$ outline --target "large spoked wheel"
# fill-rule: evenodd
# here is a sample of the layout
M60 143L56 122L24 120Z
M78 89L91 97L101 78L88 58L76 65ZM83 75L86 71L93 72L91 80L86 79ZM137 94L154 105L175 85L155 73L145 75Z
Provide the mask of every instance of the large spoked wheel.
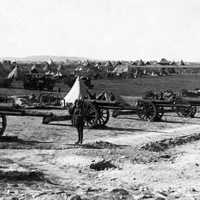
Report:
M105 126L109 120L110 116L109 110L107 109L100 108L98 109L98 113L97 126L100 127Z
M144 102L140 101L139 103L138 101L137 110L137 115L138 115L140 119L147 121L156 121L157 111L155 104L150 102Z
M196 106L192 106L190 116L192 118L194 118L197 112L197 107Z
M6 128L7 124L7 119L5 115L1 114L0 115L0 136L3 136L3 134Z
M98 116L98 111L95 105L91 103L87 102L85 102L84 107L85 123L85 127L89 128L93 128L97 127L98 123L97 124Z
M179 117L191 117L191 118L195 117L195 115L197 111L197 110L196 106L190 106L186 107L178 107L176 108L176 112Z

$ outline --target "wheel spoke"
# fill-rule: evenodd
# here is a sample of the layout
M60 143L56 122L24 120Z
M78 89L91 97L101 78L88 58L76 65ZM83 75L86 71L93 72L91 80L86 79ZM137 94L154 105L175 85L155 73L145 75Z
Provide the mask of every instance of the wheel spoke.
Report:
M2 136L6 128L7 124L7 120L5 115L0 114L0 136Z
M110 117L109 110L107 109L100 108L99 110L98 108L98 116L97 125L100 126L105 126L105 125L109 120L109 115Z
M154 121L156 117L157 113L157 112L156 108L154 104L150 102L139 102L138 104L137 111L139 118L147 121Z
M89 102L85 102L84 110L85 116L86 114L85 119L85 125L87 128L91 128L95 127L97 122L96 123L97 119L97 111L95 107L95 105L93 105L93 104Z

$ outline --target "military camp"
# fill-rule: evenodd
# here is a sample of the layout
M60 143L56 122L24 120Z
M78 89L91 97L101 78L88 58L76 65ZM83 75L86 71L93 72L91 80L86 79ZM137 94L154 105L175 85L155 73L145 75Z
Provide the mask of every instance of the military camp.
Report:
M200 1L196 0L85 0L1 0L0 9L0 166L0 200L200 200L200 61Z

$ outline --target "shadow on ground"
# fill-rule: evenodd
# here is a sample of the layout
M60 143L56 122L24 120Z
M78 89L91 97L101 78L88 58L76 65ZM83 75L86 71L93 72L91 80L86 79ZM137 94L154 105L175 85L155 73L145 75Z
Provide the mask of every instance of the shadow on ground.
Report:
M82 148L89 149L109 149L124 148L129 146L127 145L119 145L104 141L97 141L93 143L88 143L81 145Z
M60 150L76 148L80 148L81 147L73 144L56 143L50 142L44 142L33 140L27 140L21 139L16 136L3 136L1 137L0 138L0 149L34 149L49 150L53 149L54 150Z
M4 171L0 170L0 180L3 181L10 181L14 182L19 181L45 181L45 178L43 173L39 171Z

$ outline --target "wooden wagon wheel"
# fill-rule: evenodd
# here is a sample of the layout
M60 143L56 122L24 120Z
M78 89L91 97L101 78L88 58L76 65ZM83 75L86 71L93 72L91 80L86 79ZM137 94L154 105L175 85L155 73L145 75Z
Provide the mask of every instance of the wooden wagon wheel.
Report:
M108 121L109 121L110 115L110 114L108 109L99 108L98 111L98 112L97 126L101 126L99 127L104 126L105 126Z
M144 102L140 101L139 103L138 101L137 109L137 113L140 119L147 121L155 121L156 119L157 113L158 115L157 110L155 104L151 102Z
M7 124L7 119L5 115L4 114L0 114L0 136L2 136L6 128Z
M145 103L140 101L140 102L137 103L137 114L140 119L144 120L145 119L144 115L145 117Z
M90 128L95 128L98 124L97 125L98 115L98 111L95 105L89 102L85 102L84 105L85 125L85 127Z
M197 112L197 107L196 106L192 106L191 109L190 117L193 118L194 118Z
M197 110L196 106L189 106L187 107L178 107L176 108L176 112L179 117L192 117L192 119L195 115L197 111Z

